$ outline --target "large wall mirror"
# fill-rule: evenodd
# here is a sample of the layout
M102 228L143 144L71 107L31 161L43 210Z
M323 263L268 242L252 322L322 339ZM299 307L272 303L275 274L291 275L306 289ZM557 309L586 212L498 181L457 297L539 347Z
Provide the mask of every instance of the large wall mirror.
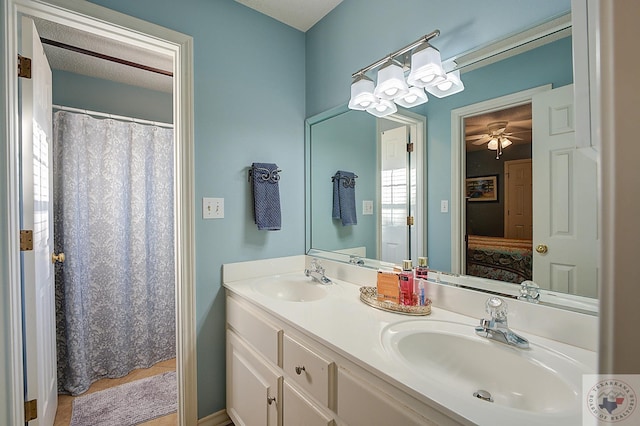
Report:
M413 190L430 201L421 205L420 233L426 242L410 254L414 261L423 254L438 259L431 267L449 274L452 282L460 283L458 275L465 279L464 285L483 291L497 292L515 297L520 294L520 282L532 279L542 288L541 302L592 313L597 311L597 204L597 176L598 150L580 145L571 129L576 127L573 102L574 65L571 17L567 15L534 28L525 29L522 34L456 56L465 86L464 92L411 109L413 115L426 117L426 147L421 155L421 176ZM370 114L339 107L307 120L307 250L316 255L347 261L354 248L366 246L364 266L379 267L381 258L382 193L380 189L380 157L379 138L381 124ZM327 185L331 173L346 168L357 169L360 198L356 202L373 201L373 215L362 214L364 206L358 205L358 229L326 228L326 222L331 220L331 192ZM451 161L450 195L451 242L426 246L427 234L441 232L441 224L430 223L429 219L441 213L441 200L429 196L429 191L440 191L445 184L438 175L427 180L427 166L439 161ZM577 269L565 258L552 259L557 252L574 252L578 248L562 244L571 239L576 226L592 230L589 243L577 244L594 248L578 252L583 265ZM539 152L537 140L544 132L561 135L566 145L549 161L538 160L537 156L549 158L549 151ZM450 137L451 158L440 159L427 155L431 142ZM338 133L343 135L340 145L323 152L321 146ZM529 213L524 222L514 222L508 214L522 207ZM574 203L573 194L590 194L587 208ZM530 179L517 184L506 177L527 173ZM535 176L539 167L546 167L546 179L535 182ZM506 272L497 270L508 258L517 259ZM540 124L536 117L550 115L552 123ZM548 225L534 225L544 212ZM554 106L537 107L541 102L557 102ZM582 174L567 175L577 167L583 169ZM561 99L549 100L549 94L557 94ZM563 182L556 177L563 170L565 174ZM578 209L588 210L590 214L578 214ZM550 232L557 241L548 240Z
M308 193L313 194L308 201L308 240L313 248L349 255L364 264L366 259L401 265L403 260L426 255L426 218L424 210L424 175L425 171L424 152L426 141L426 117L404 110L383 119L344 108L339 108L319 120L308 120ZM341 209L339 191L344 190L345 182L336 182L336 173L353 173L356 177L348 191L353 192L355 204L348 206L358 219L356 223L345 223L337 213Z

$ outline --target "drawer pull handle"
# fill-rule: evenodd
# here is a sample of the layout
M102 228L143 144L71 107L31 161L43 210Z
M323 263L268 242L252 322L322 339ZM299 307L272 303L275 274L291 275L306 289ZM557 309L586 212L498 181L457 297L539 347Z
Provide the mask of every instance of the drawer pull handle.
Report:
M297 375L301 375L303 371L306 371L304 366L296 366L295 369Z
M272 405L272 403L276 402L276 398L274 397L268 397L267 399L268 405Z

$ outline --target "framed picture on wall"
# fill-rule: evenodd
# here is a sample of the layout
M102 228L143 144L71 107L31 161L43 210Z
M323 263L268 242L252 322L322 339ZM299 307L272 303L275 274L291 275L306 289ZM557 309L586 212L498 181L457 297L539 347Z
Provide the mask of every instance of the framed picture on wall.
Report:
M477 202L498 201L498 196L497 175L490 175L492 176L475 177L466 179L466 196L468 201L473 202Z

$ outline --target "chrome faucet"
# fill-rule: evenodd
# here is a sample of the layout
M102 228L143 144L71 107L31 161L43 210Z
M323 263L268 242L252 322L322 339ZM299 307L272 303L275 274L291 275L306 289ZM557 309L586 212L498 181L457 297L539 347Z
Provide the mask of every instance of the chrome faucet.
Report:
M523 349L529 348L529 344L528 340L509 329L507 322L507 305L505 301L498 297L490 297L486 302L486 312L491 315L491 319L481 319L479 326L475 328L476 334L483 337Z
M365 264L364 260L360 257L356 255L350 255L349 263L357 265L362 266Z
M311 277L313 280L321 283L326 285L333 283L329 278L325 276L325 269L319 263L318 259L313 258L311 262L310 268L304 270L304 272L307 277Z

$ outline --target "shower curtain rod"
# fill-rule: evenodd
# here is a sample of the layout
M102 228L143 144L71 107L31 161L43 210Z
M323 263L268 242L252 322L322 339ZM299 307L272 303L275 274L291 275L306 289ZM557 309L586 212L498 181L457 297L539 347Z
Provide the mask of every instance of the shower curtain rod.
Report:
M122 121L130 121L135 123L146 124L161 127L174 129L174 125L170 123L166 123L141 119L113 114L94 111L89 110L63 106L52 104L53 109L64 111L79 113L90 115L98 117L109 118Z
M124 65L167 76L174 77L172 72L152 67L134 62L111 56L75 46L52 40L41 37L40 39L42 43L90 56Z

